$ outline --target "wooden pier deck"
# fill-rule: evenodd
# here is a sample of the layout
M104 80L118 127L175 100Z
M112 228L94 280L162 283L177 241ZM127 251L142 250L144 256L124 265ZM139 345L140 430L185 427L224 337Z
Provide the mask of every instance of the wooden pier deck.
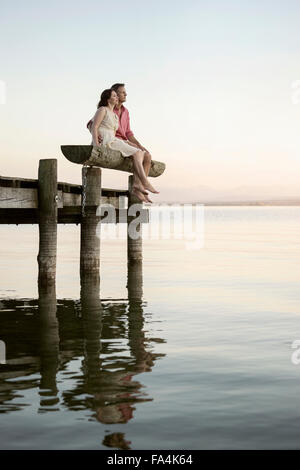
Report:
M33 179L3 176L0 176L0 224L33 224L38 223L38 179ZM62 224L71 223L80 224L82 219L82 185L68 183L66 182L58 182L56 199L58 212L57 219L57 223ZM130 195L128 190L120 189L100 188L101 192L101 205L110 204L116 208L117 223L123 223L127 221L124 215L126 198ZM144 217L144 222L147 223L147 211L145 208ZM107 223L107 217L103 216L103 223Z

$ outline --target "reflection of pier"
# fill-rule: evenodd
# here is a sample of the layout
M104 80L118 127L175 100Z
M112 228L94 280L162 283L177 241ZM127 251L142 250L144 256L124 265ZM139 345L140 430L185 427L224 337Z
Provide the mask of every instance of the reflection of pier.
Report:
M20 409L27 404L22 401L27 389L38 388L40 399L38 412L59 412L69 410L75 412L90 411L90 419L98 421L106 426L125 423L134 418L135 404L153 400L137 377L139 373L152 371L156 361L165 355L153 352L152 343L164 341L157 338L145 337L142 293L142 261L128 263L128 301L100 300L100 275L88 276L81 276L81 286L80 301L64 300L56 301L55 284L39 285L39 296L38 303L34 300L1 300L0 334L7 346L7 364L0 369L0 413L10 412ZM124 432L117 428L114 432L103 436L103 446L130 449L130 443L126 440ZM65 386L65 378L70 385ZM18 377L17 381L10 381Z
M57 374L59 362L59 331L58 327L56 297L55 284L50 283L49 285L39 286L38 315L38 325L40 368L41 379L40 384L40 395L41 397L40 406L50 406L57 404L59 400L57 396L56 374Z
M128 179L128 190L101 188L101 167L132 173L132 159L124 159L118 151L106 156L88 146L63 146L62 151L66 158L75 163L82 165L82 186L57 181L57 159L40 160L37 180L6 177L0 177L0 224L39 224L38 282L39 300L0 300L0 324L1 338L6 346L6 366L0 365L0 413L16 412L29 405L32 389L38 389L39 397L38 413L73 411L80 413L90 411L89 418L105 425L126 423L134 417L135 404L152 400L137 377L139 373L151 371L156 361L164 355L151 351L151 343L160 341L156 338L150 338L145 336L142 294L142 223L148 223L148 211L130 192L133 179L131 174ZM100 300L100 236L102 223L127 223L128 287L128 299L122 301ZM56 287L57 223L81 223L80 263L81 291L80 301L56 300ZM103 446L130 449L130 442L126 441L124 432L116 431L103 437ZM163 163L152 161L149 176L156 177L162 174L165 168ZM128 203L125 209L124 197Z

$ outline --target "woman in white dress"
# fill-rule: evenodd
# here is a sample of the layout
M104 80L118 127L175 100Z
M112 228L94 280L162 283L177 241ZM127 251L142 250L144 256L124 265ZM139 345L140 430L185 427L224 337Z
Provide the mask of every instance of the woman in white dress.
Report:
M92 145L98 148L98 133L100 133L102 140L101 144L115 150L119 150L124 157L131 156L133 160L134 178L132 193L136 195L141 201L152 202L148 197L147 189L154 193L159 193L150 183L146 175L142 164L143 162L145 151L138 149L129 143L115 136L119 125L118 117L113 110L118 101L118 97L115 91L110 89L107 89L102 92L98 108L93 119L91 131L93 139Z

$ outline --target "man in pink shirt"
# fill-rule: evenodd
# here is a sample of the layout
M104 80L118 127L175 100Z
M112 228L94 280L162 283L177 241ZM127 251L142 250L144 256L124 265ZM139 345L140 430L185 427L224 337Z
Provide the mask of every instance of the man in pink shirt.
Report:
M151 165L151 156L147 149L142 146L134 136L134 135L130 128L130 122L129 113L127 109L123 104L126 100L127 94L125 89L125 85L120 83L116 83L110 88L117 93L118 97L118 104L115 106L114 111L119 117L119 127L116 132L116 137L123 140L128 142L131 145L135 146L135 147L145 151L143 165L146 176L148 176ZM87 127L91 132L92 119L87 123ZM101 143L101 138L99 133L99 143Z

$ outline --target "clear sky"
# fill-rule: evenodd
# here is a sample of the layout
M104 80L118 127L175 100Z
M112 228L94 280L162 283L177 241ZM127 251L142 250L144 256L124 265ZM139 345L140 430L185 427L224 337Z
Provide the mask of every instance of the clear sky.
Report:
M116 82L125 82L128 94L127 106L130 112L132 129L139 140L151 151L153 159L165 162L167 166L165 174L152 182L164 195L164 188L180 196L180 189L205 185L219 190L243 185L254 186L286 185L295 188L299 186L300 157L300 31L300 2L296 0L194 0L105 1L99 0L74 1L54 0L47 2L32 0L14 2L2 0L0 8L0 47L1 57L0 80L6 87L6 100L0 104L0 143L1 175L37 178L39 158L58 158L58 180L81 183L81 167L67 161L60 152L60 144L90 144L91 137L85 126L89 118L93 116L101 92ZM103 169L103 186L126 188L128 174Z

